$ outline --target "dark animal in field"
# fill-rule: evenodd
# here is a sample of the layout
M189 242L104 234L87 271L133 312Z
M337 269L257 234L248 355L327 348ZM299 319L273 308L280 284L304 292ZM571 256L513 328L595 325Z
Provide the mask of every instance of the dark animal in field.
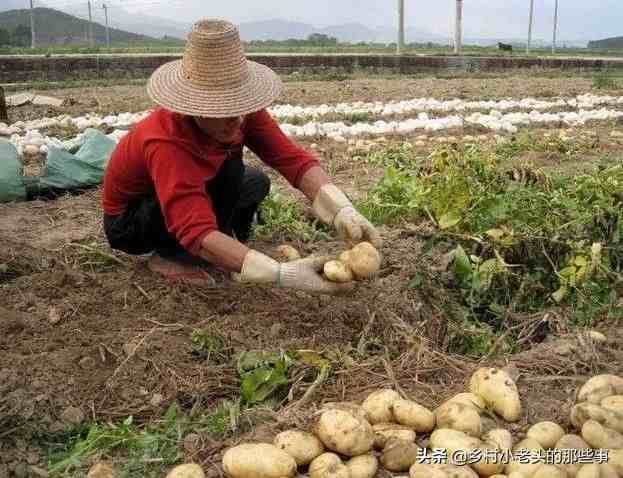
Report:
M508 44L505 44L501 42L498 42L498 49L502 51L506 51L511 52L513 51L513 49L512 45Z

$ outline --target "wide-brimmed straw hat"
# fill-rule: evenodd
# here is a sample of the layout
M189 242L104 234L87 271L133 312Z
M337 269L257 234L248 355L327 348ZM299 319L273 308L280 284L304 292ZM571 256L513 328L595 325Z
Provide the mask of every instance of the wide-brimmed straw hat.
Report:
M183 59L164 64L154 72L148 82L147 91L152 100L169 110L193 116L216 118L239 116L258 111L270 105L280 94L282 85L278 76L268 67L246 59L240 39L238 28L230 22L219 19L203 19L194 24L187 41Z

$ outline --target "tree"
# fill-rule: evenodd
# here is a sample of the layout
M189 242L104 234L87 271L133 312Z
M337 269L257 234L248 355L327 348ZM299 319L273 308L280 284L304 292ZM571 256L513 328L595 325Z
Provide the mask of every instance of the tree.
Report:
M11 36L9 31L5 29L1 28L0 29L0 47L10 45L11 41Z
M30 27L23 25L18 25L13 32L11 44L15 46L26 47L30 46L31 40L31 31Z
M308 36L307 41L311 43L312 45L317 46L336 46L338 42L337 38L331 37L325 34L313 33Z

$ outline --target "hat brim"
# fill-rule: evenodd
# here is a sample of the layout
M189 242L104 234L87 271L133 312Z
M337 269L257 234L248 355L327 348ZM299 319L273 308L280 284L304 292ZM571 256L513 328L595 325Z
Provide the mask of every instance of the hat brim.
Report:
M147 89L148 94L153 101L169 110L187 115L214 118L220 118L240 116L262 110L270 105L281 94L282 84L276 73L266 66L247 60L248 74L246 82L234 88L202 88L193 84L184 77L182 70L182 59L164 64L153 73L148 82Z

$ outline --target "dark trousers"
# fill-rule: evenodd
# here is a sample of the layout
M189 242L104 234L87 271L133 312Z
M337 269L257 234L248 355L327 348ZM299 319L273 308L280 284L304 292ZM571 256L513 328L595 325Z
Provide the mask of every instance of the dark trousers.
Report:
M215 214L218 222L219 231L231 236L242 242L246 242L250 235L253 218L260 204L269 193L270 183L268 176L258 169L244 165L241 159L232 158L225 161L218 174L205 185L207 194L211 197ZM170 257L183 254L185 250L167 230L161 208L154 192L137 198L129 204L125 212L119 216L104 215L104 230L111 247L133 255L146 254L154 251L163 257Z

